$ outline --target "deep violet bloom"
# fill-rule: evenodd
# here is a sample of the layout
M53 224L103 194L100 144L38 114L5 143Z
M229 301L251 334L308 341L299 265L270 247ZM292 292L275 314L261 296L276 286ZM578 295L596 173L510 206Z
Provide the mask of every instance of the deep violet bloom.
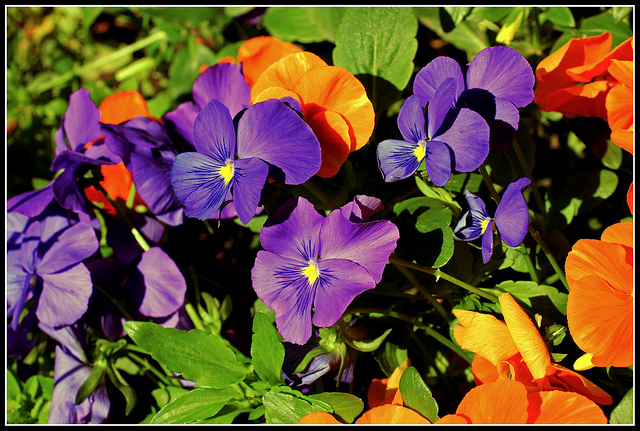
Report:
M193 102L183 102L174 110L167 113L162 117L165 126L171 138L176 142L186 142L191 148L194 146L193 129L195 118L211 99L215 99L223 103L229 110L232 117L250 104L250 89L242 72L242 66L231 63L219 63L208 68L197 77L192 86L192 92Z
M451 110L455 102L457 83L453 77L443 81L429 101L425 104L415 95L409 96L405 101L400 111L397 122L404 140L390 139L382 141L378 146L377 153L379 167L386 182L401 180L413 175L424 160L428 176L436 186L443 186L450 180L453 165L458 172L469 172L475 170L484 162L489 151L489 128L485 120L477 113L464 107L456 112ZM454 114L455 118L450 126L444 124L448 114ZM427 119L422 108L427 105Z
M328 351L325 346L311 345L300 345L284 342L283 345L285 349L285 358L282 369L283 375L287 384L294 387L304 386L309 385L326 375L332 373L336 373L336 379L342 360L342 355L339 348ZM340 382L349 383L353 381L354 364L345 350L346 357L344 359L345 365L341 376L340 377ZM295 374L295 370L305 356L314 350L316 354L304 370Z
M480 113L488 123L491 130L490 144L491 152L501 152L507 149L513 141L519 122L519 109L533 102L535 78L532 68L526 59L515 49L504 46L483 48L470 63L466 72L466 79L459 64L452 58L444 56L437 57L420 70L415 77L413 88L415 95L420 99L423 106L430 101L441 84L452 76L456 81L456 103L458 108L466 107Z
M493 232L494 224L502 241L510 247L516 247L523 241L528 230L529 216L527 204L522 193L530 185L530 180L525 177L509 184L502 196L495 212L495 217L490 216L482 199L465 189L465 197L470 209L461 217L454 230L453 235L455 239L465 241L472 241L482 236L482 250L483 262L487 263L491 258L493 254L494 236Z
M194 128L194 141L197 152L180 153L176 158L171 171L171 182L178 198L184 204L186 216L203 220L214 217L222 207L230 190L235 208L241 222L246 225L257 211L263 186L268 177L293 185L304 183L319 170L321 159L321 151L319 142L311 129L294 110L279 100L271 99L250 106L236 117L237 127L227 107L220 101L212 99L196 117Z
M258 252L251 275L254 290L267 307L274 310L278 330L286 341L297 344L305 344L312 334L312 324L321 327L329 327L337 321L354 298L361 293L376 286L380 280L391 252L395 249L399 234L397 227L388 220L364 222L350 221L339 208L331 212L326 218L319 214L311 203L303 197L289 199L267 220L260 233L261 246L265 249Z

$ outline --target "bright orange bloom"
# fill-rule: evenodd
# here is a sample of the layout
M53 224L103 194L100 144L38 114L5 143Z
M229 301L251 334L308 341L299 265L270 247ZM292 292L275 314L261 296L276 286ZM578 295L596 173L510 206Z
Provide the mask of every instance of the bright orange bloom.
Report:
M302 51L302 49L291 43L282 41L271 36L259 36L247 40L240 48L237 55L237 61L243 65L243 73L248 84L252 87L264 71L274 63L289 54Z
M591 361L593 365L602 366L628 367L633 365L633 222L616 223L604 230L600 240L582 239L575 243L568 255L565 264L566 275L570 288L567 305L567 315L569 330L576 344L584 351L593 355Z
M632 37L611 51L612 37L610 33L606 32L601 35L583 38L573 38L556 51L540 62L536 69L536 86L534 102L539 106L540 110L550 112L555 111L560 112L568 117L596 117L607 120L607 110L605 106L606 97L612 87L620 82L609 70L613 60L633 61Z
M434 424L607 424L607 419L602 410L594 402L579 394L554 390L529 393L522 383L514 380L502 380L476 387L467 393L457 408L456 413L447 415L438 420Z
M408 357L401 365L397 367L389 378L380 379L374 378L371 383L367 395L367 403L370 409L384 404L389 404L404 405L399 390L399 385L400 379L403 373L410 365L410 360Z
M140 93L136 91L121 91L106 97L98 107L101 113L100 122L110 124L119 124L139 116L151 118L146 102ZM127 200L133 183L132 176L122 162L114 165L101 165L101 172L104 178L100 183L113 199ZM108 214L115 215L117 211L102 193L91 186L85 189L85 195L90 201L98 203ZM136 192L134 204L147 206Z
M605 105L607 113L607 120L611 129L611 139L616 145L633 154L633 60L619 60L613 59L607 71L620 83L610 90L606 98Z
M430 424L431 422L413 410L402 406L391 404L386 404L371 409L365 412L360 418L355 421L355 424ZM333 416L326 412L314 412L307 415L300 420L297 424L343 424Z
M476 353L472 365L472 371L478 385L503 380L516 380L523 384L529 393L543 391L556 390L580 393L597 403L607 405L612 403L612 398L600 388L577 373L551 361L551 358L544 341L532 321L509 293L503 293L499 298L505 321L501 321L492 316L466 310L452 310L461 324L454 327L453 336L462 348Z
M633 214L633 182L632 182L627 193L627 203L629 207L631 214Z
M322 165L317 175L324 178L333 177L338 171L350 153L363 147L368 141L373 131L375 115L372 103L368 98L363 85L358 79L344 68L328 65L318 56L309 52L299 52L284 57L266 69L251 89L251 102L255 103L272 98L292 97L300 103L305 121L313 130L321 144L322 152Z

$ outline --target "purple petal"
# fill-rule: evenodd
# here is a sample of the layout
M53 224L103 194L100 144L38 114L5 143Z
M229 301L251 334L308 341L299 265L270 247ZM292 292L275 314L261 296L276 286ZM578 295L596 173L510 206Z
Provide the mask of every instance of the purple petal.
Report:
M362 222L377 213L381 211L384 207L381 200L377 198L364 195L356 195L352 201L344 205L340 208L343 216L354 223L358 222Z
M311 337L312 329L311 310L315 294L315 289L303 272L306 264L286 257L282 257L267 251L258 251L251 275L254 290L267 307L275 311L275 319L278 331L287 341L297 344L304 344Z
M472 241L478 238L482 235L482 229L480 225L472 222L472 212L468 211L461 217L453 231L454 239L464 241Z
M531 181L527 178L523 177L509 185L503 194L495 214L495 222L502 241L509 246L514 247L518 246L524 239L528 230L529 218L529 214L527 204L522 193L529 185Z
M535 83L535 78L531 66L525 58L513 48L502 46L484 48L476 56L469 65L466 76L467 88L471 89L476 88L484 89L492 93L496 98L506 100L512 103L517 107L525 107L533 101L534 95L533 87Z
M420 100L422 106L426 106L430 101L438 88L446 79L451 77L455 79L456 83L456 98L464 91L465 87L464 77L461 69L457 61L449 57L443 56L439 56L430 62L418 72L414 80L413 89L414 93Z
M400 110L397 121L399 129L405 141L412 143L416 143L427 140L427 135L425 131L425 117L423 108L420 104L420 102L416 96L409 96L404 102Z
M42 292L38 304L36 314L39 320L45 324L53 327L72 324L82 317L87 310L93 286L89 271L84 264L79 264L60 273L42 275L43 283Z
M467 108L462 108L458 114L453 124L447 131L440 135L431 137L447 144L454 151L455 170L459 172L471 172L478 168L485 160L489 153L489 141L490 129L483 117L477 113Z
M365 268L372 276L375 282L379 282L390 255L395 248L399 235L398 229L392 222L385 220L360 223L354 223L345 218L339 210L334 210L327 216L320 232L320 256L323 260L328 259L344 259L352 261Z
M451 149L445 143L437 141L428 141L426 148L426 163L425 161L426 170L431 180L436 186L441 187L447 183L451 177L452 165L452 160Z
M304 198L299 197L290 199L269 218L261 230L260 235L260 241L263 248L268 251L288 258L297 260L306 265L309 260L317 258L319 249L319 233L325 218L318 213L312 204Z
M38 275L55 273L78 263L94 254L99 249L99 242L92 226L86 223L81 222L74 225L65 230L43 256L38 268Z
M437 89L430 100L428 107L428 116L427 135L432 139L436 135L446 116L450 109L454 107L457 95L456 92L456 86L457 84L455 78L446 78Z
M170 176L172 186L176 195L185 207L184 211L187 216L204 220L214 217L219 210L233 182L226 184L219 171L225 164L206 155L194 152L178 154L173 164Z
M420 148L418 144L392 139L388 139L379 143L377 150L378 165L385 182L393 182L407 178L414 174L419 167L424 157L417 158L416 149Z
M486 209L486 205L482 199L467 189L466 188L464 193L466 201L471 211L475 211L488 217L488 213Z
M35 217L41 214L54 198L53 189L53 182L49 182L46 186L40 189L23 193L13 197L7 200L7 211L23 214L29 217Z
M175 312L179 307L183 305L187 286L183 275L171 257L159 247L152 247L143 253L140 261L137 266L144 279L144 288L142 300L139 306L140 313L149 317L165 317Z
M194 147L193 128L196 117L200 111L193 102L182 102L176 109L165 114L162 118L165 126L168 132L177 134L181 138L190 145Z
M212 99L216 99L224 104L229 110L232 117L249 105L251 100L250 93L250 89L242 73L242 66L231 63L219 63L208 68L197 77L193 85L192 91L195 104L201 109Z
M234 153L236 150L236 133L234 127L232 118L227 107L221 102L215 99L211 99L204 107L201 112L197 115L194 123L193 134L195 148L199 153L207 155L221 162L234 159Z
M302 184L318 172L321 164L321 154L320 143L311 129L300 117L295 111L276 99L271 99L249 106L239 121L238 128L238 141L237 152L239 158L258 158L280 169L285 174L285 184Z
M318 264L319 276L315 283L316 287L314 305L313 324L320 327L328 327L337 322L355 297L364 291L375 287L376 281L366 269L353 261L342 259L322 259Z
M80 151L86 144L98 139L101 135L100 124L100 117L101 113L95 103L91 100L89 91L83 88L81 88L70 95L69 104L64 116L63 125L68 140L73 151Z
M483 263L487 263L492 258L493 252L494 239L493 228L493 221L490 221L486 228L485 232L482 235L482 251Z
M262 190L268 175L269 169L268 165L260 159L252 158L247 159L239 159L234 164L234 178L235 180L232 193L234 206L240 220L245 225L252 219L255 214L259 204Z

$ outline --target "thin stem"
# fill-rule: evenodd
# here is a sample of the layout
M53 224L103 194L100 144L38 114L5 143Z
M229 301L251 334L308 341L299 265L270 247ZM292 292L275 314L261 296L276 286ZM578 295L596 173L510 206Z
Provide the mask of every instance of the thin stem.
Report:
M537 185L532 176L531 171L525 158L521 148L517 139L515 139L512 145L515 151L519 161L521 165L524 170L526 175L531 181L534 198L536 202L541 213L546 217L548 217L545 206L538 189Z
M118 310L127 320L134 320L130 314L123 308L122 307L114 297L109 294L106 290L99 285L95 283L93 283L93 287L95 288L103 294Z
M524 243L522 243L519 247L522 255L523 255L526 264L530 275L532 280L533 281L537 284L539 284L539 278L537 274L535 266L529 254L527 249L524 245Z
M462 281L450 275L443 272L439 269L428 268L414 263L403 260L392 254L389 259L393 263L435 276L437 279L441 278L469 291L497 303L498 298L494 295Z
M129 350L127 354L128 357L142 366L144 369L149 371L155 376L166 386L181 386L179 382L172 377L174 377L172 374L168 376L162 373L150 364L147 359L142 358L138 356L130 350ZM170 376L172 378L166 378Z
M567 291L571 290L569 286L563 271L560 267L555 258L546 244L542 239L537 231L530 224L528 228L529 232L536 241L546 255L554 270L567 290Z
M485 183L486 184L493 199L498 203L500 202L500 198L492 182L484 164L479 167L479 169Z
M319 189L313 184L309 181L306 182L301 185L304 187L320 200L325 206L332 210L340 207L328 197Z

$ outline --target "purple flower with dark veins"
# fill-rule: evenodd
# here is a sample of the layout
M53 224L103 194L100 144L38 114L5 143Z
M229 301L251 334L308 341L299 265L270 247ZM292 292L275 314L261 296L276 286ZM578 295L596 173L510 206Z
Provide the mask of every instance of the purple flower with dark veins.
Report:
M364 222L356 220L364 213L359 205L350 205L345 216L341 208L334 210L326 218L317 212L310 202L301 197L290 199L269 218L261 230L260 239L263 250L259 251L251 274L254 290L267 307L275 311L275 319L279 333L290 343L303 344L312 336L312 325L326 328L337 322L353 299L362 292L374 288L380 280L391 252L395 249L399 234L397 227L388 220ZM361 196L359 202L365 202Z
M482 252L483 262L487 263L493 255L494 239L494 225L502 241L510 247L517 247L524 239L528 230L529 216L527 204L522 193L530 184L530 180L525 177L509 184L502 196L495 213L495 217L490 216L482 199L466 189L465 197L470 209L461 217L452 234L456 240L469 241L482 237Z

